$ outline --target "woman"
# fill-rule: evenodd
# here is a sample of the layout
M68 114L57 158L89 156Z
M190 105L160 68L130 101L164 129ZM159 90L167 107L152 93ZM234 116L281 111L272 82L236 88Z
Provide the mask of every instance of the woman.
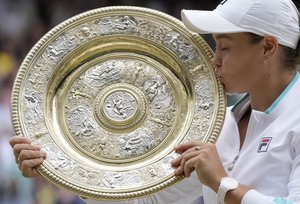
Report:
M213 62L216 72L228 93L248 93L245 97L233 107L228 108L223 129L216 145L203 143L195 141L179 145L174 149L182 154L172 162L176 175L184 174L188 179L174 187L148 197L132 201L132 203L194 203L202 193L199 187L203 183L203 196L205 204L223 203L232 204L238 203L247 204L265 204L300 203L300 101L300 82L299 75L296 71L296 66L299 62L299 38L300 34L299 23L299 12L291 0L225 0L213 11L182 11L182 18L185 25L190 29L199 33L212 33L216 43L216 50ZM42 163L46 155L41 152L26 139L14 136L10 141L20 168L24 176L31 177L36 174L34 168ZM190 177L192 171L198 177ZM178 192L184 192L179 197ZM99 201L93 203L104 203Z

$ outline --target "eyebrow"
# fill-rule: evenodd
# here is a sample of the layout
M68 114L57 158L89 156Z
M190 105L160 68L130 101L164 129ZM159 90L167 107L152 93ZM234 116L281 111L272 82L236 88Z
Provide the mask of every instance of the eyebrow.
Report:
M215 39L225 38L228 39L232 39L232 37L230 35L226 34L215 34L213 35Z

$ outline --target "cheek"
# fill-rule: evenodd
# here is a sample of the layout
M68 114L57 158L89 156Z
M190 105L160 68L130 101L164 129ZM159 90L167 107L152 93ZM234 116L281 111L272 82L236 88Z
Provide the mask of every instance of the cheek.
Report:
M228 60L228 64L225 58L222 64L221 72L220 72L224 82L226 90L228 91L239 92L247 92L249 85L251 82L254 76L252 66L250 61L244 59L238 58L233 59L235 60Z

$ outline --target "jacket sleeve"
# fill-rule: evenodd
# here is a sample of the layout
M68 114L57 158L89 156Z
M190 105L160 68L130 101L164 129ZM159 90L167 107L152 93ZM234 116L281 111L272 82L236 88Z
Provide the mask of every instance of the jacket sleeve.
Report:
M249 190L245 195L242 201L242 204L280 204L300 204L300 200L295 201L294 199L279 197L275 197L267 196L255 190Z
M183 204L181 203L190 204L199 203L200 198L202 195L202 185L197 177L196 173L194 173L188 178L186 178L173 186L161 191L151 195L136 199L132 200L124 201L99 201L88 199L84 199L84 201L88 204L158 204L156 203L163 204Z

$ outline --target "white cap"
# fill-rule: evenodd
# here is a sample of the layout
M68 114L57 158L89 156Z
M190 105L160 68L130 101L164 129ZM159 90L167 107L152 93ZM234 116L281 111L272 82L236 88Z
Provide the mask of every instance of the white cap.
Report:
M269 35L276 37L279 43L288 47L295 49L297 45L300 36L299 19L299 11L291 0L225 0L220 3L216 9L212 11L190 10L182 10L181 14L182 20L188 29L201 34L216 33L226 33L249 32L262 36Z

